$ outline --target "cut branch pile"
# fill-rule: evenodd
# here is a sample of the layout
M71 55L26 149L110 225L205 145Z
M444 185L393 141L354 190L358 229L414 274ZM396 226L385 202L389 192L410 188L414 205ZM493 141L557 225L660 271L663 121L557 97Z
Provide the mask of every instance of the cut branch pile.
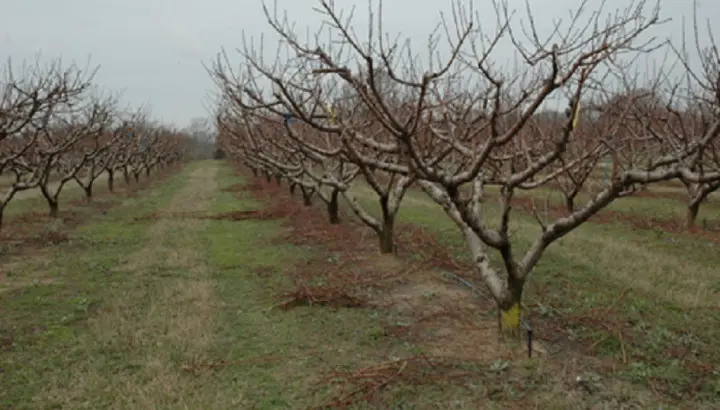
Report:
M407 268L389 272L373 272L364 270L353 272L349 267L358 263L359 259L351 257L336 265L325 269L322 273L303 271L295 273L295 289L281 294L278 298L285 299L278 307L285 309L300 306L322 305L336 307L364 307L369 305L367 294L371 288L379 289L418 270L418 265L414 265ZM312 286L313 282L322 282Z
M335 371L322 382L335 387L334 399L312 409L328 409L347 408L356 402L369 401L384 389L393 384L413 385L417 386L436 383L440 381L451 381L459 384L473 372L457 370L456 364L445 359L430 357L423 354L411 357L376 363L354 371L346 372Z

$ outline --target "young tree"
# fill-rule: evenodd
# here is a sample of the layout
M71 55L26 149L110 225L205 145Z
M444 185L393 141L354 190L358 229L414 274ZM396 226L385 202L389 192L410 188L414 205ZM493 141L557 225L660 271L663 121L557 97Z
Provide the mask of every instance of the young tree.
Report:
M666 108L672 124L670 133L673 137L669 143L674 143L676 149L696 139L698 135L704 135L708 133L717 133L716 123L720 115L720 52L709 24L707 32L709 43L704 47L699 38L700 25L697 19L697 10L694 12L693 36L695 53L699 58L699 67L695 68L691 65L689 48L684 39L681 47L673 47L673 51L685 70L685 89L677 91L679 99L685 100L684 110L673 108L669 103ZM692 178L680 178L686 189L688 196L686 219L686 228L692 228L695 224L701 205L712 193L720 190L720 141L714 140L703 146L687 159L690 168L694 173L703 176L699 181ZM654 135L663 131L655 129Z
M38 161L37 150L39 138L48 126L54 113L59 106L81 94L89 87L94 72L83 72L74 67L64 71L59 61L55 61L46 66L37 63L34 67L24 64L20 69L20 76L16 75L12 62L8 61L0 87L2 88L0 98L0 175L13 174L13 180L0 199L0 230L2 226L4 210L17 192L37 187L49 166L46 162Z
M117 118L116 98L112 97L102 99L98 97L93 97L93 105L97 111L97 127L88 131L86 135L80 140L74 150L75 157L82 159L80 171L72 175L72 179L84 190L86 202L92 201L94 183L114 159L113 150L118 141L122 138L122 133L111 130Z
M81 95L75 100L67 101L56 109L52 118L47 127L41 130L41 136L37 139L36 156L38 166L44 168L38 184L40 190L48 205L50 217L57 217L59 209L59 197L67 182L77 178L78 173L102 150L93 146L85 147L83 143L103 134L112 121L112 106L109 101L89 99L89 103L85 101L86 95ZM87 190L85 195L92 195ZM57 179L51 178L55 174Z

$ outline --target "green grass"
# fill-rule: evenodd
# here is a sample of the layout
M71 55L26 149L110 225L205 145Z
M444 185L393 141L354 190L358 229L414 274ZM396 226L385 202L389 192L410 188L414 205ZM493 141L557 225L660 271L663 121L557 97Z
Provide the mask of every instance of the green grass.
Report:
M319 378L336 369L353 369L386 360L388 356L404 357L416 351L411 346L385 335L383 327L387 313L373 309L335 309L319 307L299 307L286 311L268 308L279 302L275 298L281 291L292 288L292 283L283 272L292 264L317 254L324 250L300 248L291 245L270 243L283 231L278 221L212 221L204 234L209 242L208 262L216 274L218 296L225 301L217 331L219 341L214 350L226 361L240 361L258 358L260 363L225 367L217 373L213 388L220 393L215 400L216 408L301 409L330 400L328 388L318 384ZM423 404L449 402L457 390L430 387L422 391L403 389L391 393L386 399L396 403ZM218 213L239 209L252 209L262 205L253 200L237 198L234 194L225 192L217 196L213 210ZM226 171L220 180L223 186L232 186L238 181ZM238 399L230 407L227 395L233 395ZM263 362L268 357L281 359ZM258 272L273 272L261 276Z
M70 401L74 408L84 407L97 408L107 404L101 391L82 397L56 398L50 387L60 390L78 381L69 379L74 373L91 370L126 371L138 364L126 361L120 352L111 349L88 330L89 322L103 307L106 301L117 297L138 283L129 282L127 276L114 269L122 263L123 257L142 247L144 241L138 240L148 229L149 223L128 224L128 219L150 212L166 204L175 190L182 184L182 177L175 177L160 188L146 193L138 199L130 199L101 218L78 229L71 241L61 245L38 257L29 254L21 263L14 263L8 272L0 293L1 318L0 333L5 347L0 354L0 386L0 404L5 408L61 408L63 402Z
M29 210L36 211L43 211L48 210L47 202L43 196L39 188L35 188L18 192L9 203L4 212L6 218L12 218L22 214ZM74 181L69 181L64 185L59 197L59 207L61 212L71 206L67 202L83 199L85 194L82 188ZM107 185L107 177L103 173L93 184L94 195L103 194L108 192ZM121 176L119 181L116 176L116 187L119 192L125 186ZM6 188L0 185L0 195L4 194ZM56 183L51 182L51 189L56 189Z
M292 285L285 272L292 264L321 251L271 243L282 231L279 221L243 221L155 220L137 219L157 212L205 208L216 213L257 207L263 204L219 189L240 182L223 166L215 178L216 188L206 178L215 164L202 163L191 166L160 187L128 200L103 216L97 215L72 234L73 239L34 261L15 262L12 275L2 283L0 337L9 343L0 354L0 406L11 408L301 408L330 399L330 388L319 379L338 367L351 369L387 359L387 355L406 356L413 349L399 340L384 336L380 312L370 309L330 309L302 307L287 311L270 308L279 302L274 297Z
M301 409L328 401L334 394L322 379L335 369L350 371L394 357L404 357L429 350L426 345L410 343L388 335L386 327L408 319L390 308L346 309L303 306L288 310L274 309L278 294L294 287L289 274L297 263L309 269L328 269L303 263L314 258L331 259L336 256L319 246L294 246L281 240L288 230L281 220L142 219L153 213L196 211L218 213L259 208L268 205L226 188L243 182L223 162L196 162L163 183L121 203L104 214L94 213L61 245L1 261L11 274L0 285L0 408L129 408ZM633 231L623 226L587 224L550 248L531 278L525 297L539 338L561 331L567 347L552 345L550 357L508 363L498 359L463 365L465 388L440 382L417 386L390 383L380 396L381 404L361 403L353 408L473 409L480 408L581 408L595 404L618 408L643 398L643 404L654 403L651 389L658 387L679 408L710 408L720 397L719 375L711 373L697 384L699 370L688 367L689 359L670 358L669 349L689 349L698 363L720 363L715 341L720 335L718 265L720 253L702 242L684 237ZM427 227L462 260L467 253L454 225L420 192L410 192L401 209L400 222ZM598 372L603 392L589 398L566 383L577 375ZM513 238L519 248L525 248L539 231L530 217L517 215ZM624 323L623 338L614 329L583 322L595 309L608 324ZM624 350L629 362L612 372L599 373L595 358L621 362ZM373 196L362 190L362 201L376 213ZM593 358L579 349L595 344ZM486 218L496 220L498 210L490 208Z
M544 329L543 324L569 323L564 336L579 345L596 345L595 354L621 361L624 349L628 363L610 378L650 388L648 377L678 401L693 400L699 407L720 400L720 352L716 344L720 334L720 270L720 253L717 245L702 240L665 234L660 237L653 231L634 231L627 226L587 223L550 247L533 273L526 288L525 301L532 306L530 317L536 319L537 333L556 332L554 328ZM465 246L457 229L441 209L420 192L409 192L401 207L398 222L422 226L437 234L440 241L452 247L459 260L467 260ZM533 219L526 215L515 213L512 240L517 250L524 251L540 232L539 227ZM356 191L361 195L363 205L377 215L380 211L367 187ZM602 319L615 328L585 325L582 319L591 316ZM499 219L498 209L490 205L486 210L486 220L493 226ZM695 352L683 360L670 357L668 352L685 350ZM711 366L707 374L691 367L699 364ZM636 200L652 210L654 200ZM616 329L624 328L622 341ZM499 255L493 254L494 263L499 263ZM613 312L604 313L613 306Z
M679 198L654 198L650 199L636 196L631 196L618 199L605 208L610 211L648 217L652 217L667 220L675 220L684 221L687 209L686 202ZM516 192L517 197L531 197L536 199L540 209L547 200L551 205L564 207L564 198L561 191L547 188L540 188L532 190L524 191L520 190ZM717 198L711 197L702 204L697 220L699 222L703 220L714 221L720 220L720 202ZM576 199L575 203L577 208L591 199L591 195L583 192ZM500 190L492 186L488 191L495 194ZM684 189L671 191L675 194L685 194Z

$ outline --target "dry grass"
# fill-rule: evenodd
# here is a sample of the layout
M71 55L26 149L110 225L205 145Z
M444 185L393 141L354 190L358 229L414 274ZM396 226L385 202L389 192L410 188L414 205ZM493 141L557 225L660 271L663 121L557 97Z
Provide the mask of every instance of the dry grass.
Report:
M108 346L129 349L125 354L146 364L130 378L124 375L116 377L93 371L76 373L71 378L75 383L64 388L65 382L50 385L44 399L69 405L93 390L114 388L119 400L112 406L118 408L156 408L172 403L182 406L185 393L191 382L177 365L177 359L189 363L199 363L207 360L206 351L212 342L214 326L214 284L205 265L203 256L192 242L192 236L205 227L202 221L187 219L163 219L154 223L147 234L147 246L127 256L116 272L128 275L146 275L160 264L166 269L182 272L181 278L164 281L152 294L118 295L116 299L107 302L102 310L89 321L89 340ZM177 192L165 209L171 212L202 211L209 208L212 202L212 195L216 190L213 167L203 167L192 173L185 187ZM128 300L139 300L148 300L144 313L127 306Z
M78 227L58 249L33 265L21 260L13 261L20 286L0 293L0 369L0 383L11 387L0 394L0 404L12 407L119 408L382 408L453 409L658 408L713 408L717 333L715 256L694 237L662 236L605 222L589 224L554 246L529 282L526 303L535 332L534 357L528 360L525 344L498 340L493 304L445 276L449 271L474 281L461 239L439 208L414 192L405 201L398 230L399 256L377 255L377 238L345 214L341 226L328 226L323 208L303 208L300 198L290 199L285 188L255 180L243 187L225 170L206 162L148 194L138 194L87 227ZM516 245L522 248L537 232L532 219L520 215L513 228ZM372 207L372 196L365 194L362 200ZM285 301L287 309L272 309Z
M716 298L717 290L707 284L715 283L720 279L717 268L711 264L700 263L691 265L691 271L688 271L689 263L676 254L660 252L648 252L648 242L624 241L608 235L588 235L577 239L574 244L582 246L567 246L569 241L562 248L568 258L577 259L588 258L587 249L596 249L591 256L592 261L610 261L615 260L624 262L615 264L612 269L604 270L605 274L620 282L626 283L629 288L636 289L648 294L652 294L664 302L687 309L703 308L720 309L720 299ZM706 247L708 252L712 252L712 247Z
M550 352L545 365L555 375L545 383L549 390L564 391L571 386L575 387L574 378L584 373L596 374L602 382L602 403L608 404L627 396L644 397L639 408L648 408L652 402L664 403L665 408L677 405L681 408L714 408L710 403L717 397L718 369L713 364L720 359L714 346L720 324L717 316L720 281L716 267L720 260L716 242L707 240L704 234L682 234L662 233L657 226L651 230L601 217L585 225L551 247L531 278L525 297L531 322L541 343L540 349ZM401 217L403 222L423 227L436 235L440 243L451 247L460 262L464 261L465 247L454 226L443 214L442 210L421 193L410 192L403 202ZM515 211L512 227L513 241L517 251L525 249L540 232L537 223L520 209ZM359 186L356 191L369 209L377 208L371 191ZM574 402L569 397L564 405L558 401L545 402L545 408L579 408L584 401ZM473 328L479 340L487 340L483 333L492 326L490 317L484 330L480 322ZM666 202L651 198L642 198L644 208L662 207ZM486 211L486 217L491 223L499 218L497 209L491 205ZM456 320L457 328L452 333L468 333L470 328ZM559 370L571 357L574 364L571 372ZM476 318L471 310L460 316ZM451 351L462 351L463 346L452 346ZM539 396L533 394L533 399L542 401ZM589 398L599 398L597 392Z
M58 309L68 302L75 302L73 316L86 316L82 332L76 335L68 357L52 358L53 346L63 341L60 333L57 340L48 339L57 325L49 323L42 326L48 346L44 348L35 341L8 329L10 322L1 323L2 333L10 331L15 348L29 342L30 352L35 348L41 348L38 360L49 355L45 360L72 360L73 352L87 352L81 362L45 374L32 400L39 405L46 404L76 408L101 405L108 408L156 408L173 403L182 398L191 382L179 362L190 365L207 360L206 352L213 339L215 323L214 282L210 279L203 252L196 248L191 236L203 230L207 222L187 219L183 220L160 220L147 229L145 238L131 237L132 246L146 242L145 246L125 255L111 255L119 264L78 272L66 271L74 261L60 262L50 253L42 260L29 261L18 257L13 267L14 274L6 289L7 308L13 313L6 318L21 320L20 312L13 312L13 303L20 308L25 302L19 290L20 285L27 284L31 293L45 293L45 289L56 289ZM217 167L200 167L191 175L184 188L175 194L166 206L169 211L203 210L210 207L216 188L214 176ZM105 249L86 249L95 241L115 241L122 230L116 230L114 235L83 239L76 234L78 251L83 252L82 258L90 261L107 258ZM125 366L138 366L139 372L108 372L105 354L122 352ZM175 271L178 275L161 283L148 280L157 269ZM116 287L115 276L121 276L126 290L119 293L100 289L105 286ZM79 289L74 283L78 278L62 278L67 275L90 274ZM66 311L60 319L71 324L78 318L71 318ZM111 390L113 399L97 395ZM53 313L41 311L36 320ZM73 243L65 251L72 257ZM116 224L104 220L113 229L119 229ZM58 269L68 273L58 276ZM100 305L99 294L105 297ZM84 293L94 288L94 293Z

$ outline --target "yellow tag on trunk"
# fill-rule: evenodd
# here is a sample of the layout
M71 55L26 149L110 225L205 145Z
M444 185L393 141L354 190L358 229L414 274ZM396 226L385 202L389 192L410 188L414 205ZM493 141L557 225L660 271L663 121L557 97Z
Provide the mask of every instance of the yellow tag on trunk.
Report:
M336 120L336 115L331 105L329 103L327 104L326 105L326 110L330 117L330 123L334 124Z
M579 120L580 112L580 103L578 100L575 111L573 114L573 117L572 126L574 130L577 126Z
M503 328L508 329L515 329L519 328L520 323L521 309L519 304L514 304L511 308L507 310L502 312L502 324Z

